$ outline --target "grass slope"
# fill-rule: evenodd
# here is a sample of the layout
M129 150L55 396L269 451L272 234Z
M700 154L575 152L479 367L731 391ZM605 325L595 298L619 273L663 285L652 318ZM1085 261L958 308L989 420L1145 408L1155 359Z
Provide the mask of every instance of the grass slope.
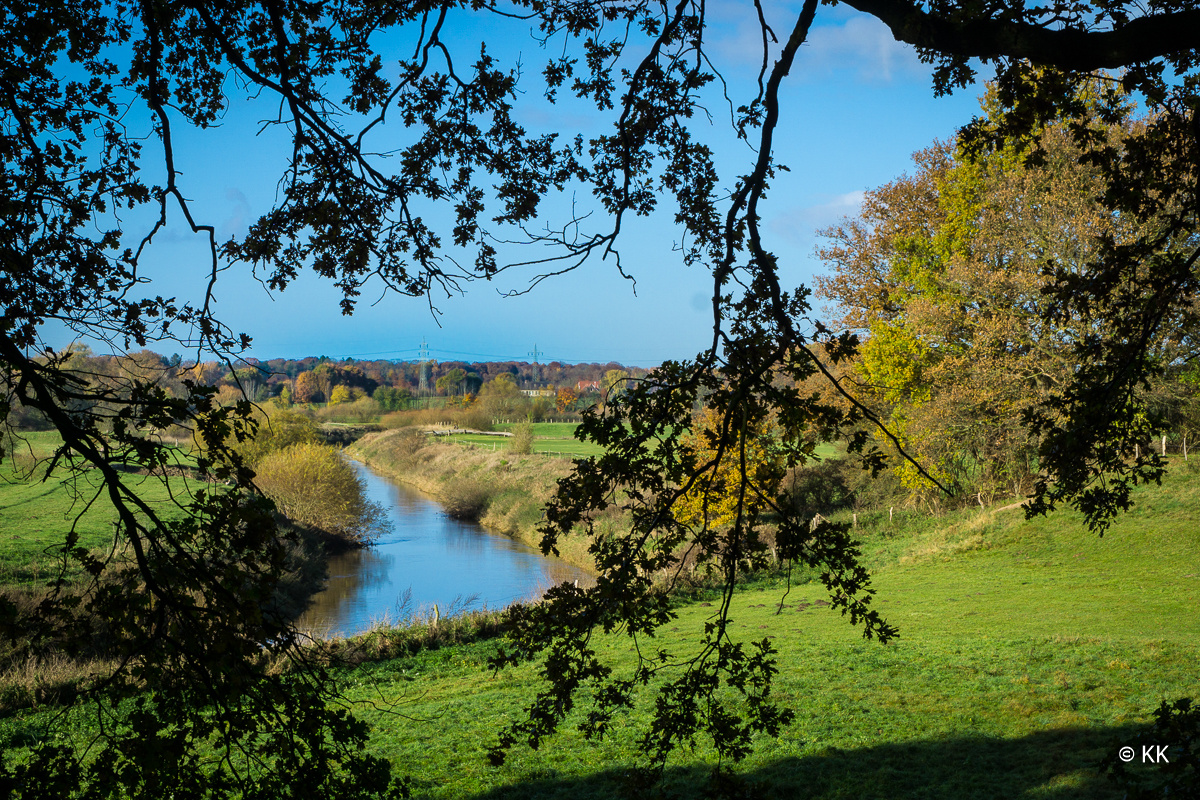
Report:
M778 740L764 739L738 772L752 789L767 798L1116 798L1119 793L1096 772L1094 764L1141 728L1160 700L1200 692L1200 479L1183 473L1138 494L1138 506L1101 539L1086 532L1071 512L1026 523L1020 511L971 513L862 530L867 558L875 564L879 606L901 629L901 637L888 647L865 641L827 606L818 582L739 592L734 607L735 630L748 639L771 638L780 655L775 695L797 711L797 720ZM420 797L605 799L623 792L635 759L632 727L649 721L644 708L629 713L628 724L599 744L567 730L535 752L518 749L502 769L488 766L483 752L501 726L518 717L538 685L533 667L493 676L482 669L493 645L484 642L361 667L347 676L361 709L376 725L375 748L416 779ZM667 796L696 796L712 762L712 754L702 746L682 755L667 775ZM706 602L681 606L678 619L661 632L654 646L683 648L715 610ZM621 636L608 636L600 648L628 669L633 644ZM409 722L367 703L381 703L424 722Z

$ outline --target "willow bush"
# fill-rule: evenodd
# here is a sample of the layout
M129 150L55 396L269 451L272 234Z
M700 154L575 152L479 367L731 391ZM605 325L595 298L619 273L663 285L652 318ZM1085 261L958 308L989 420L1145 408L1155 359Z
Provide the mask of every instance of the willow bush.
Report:
M269 454L257 465L255 482L261 492L273 501L281 512L291 520L320 529L351 544L365 545L378 535L386 523L382 507L367 499L364 482L334 447L322 444L300 443Z

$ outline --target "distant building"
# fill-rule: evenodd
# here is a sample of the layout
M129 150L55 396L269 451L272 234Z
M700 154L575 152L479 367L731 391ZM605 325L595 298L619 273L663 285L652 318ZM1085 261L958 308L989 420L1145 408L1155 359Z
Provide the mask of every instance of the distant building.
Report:
M601 392L601 387L599 381L593 381L578 381L575 386L575 391L580 394L587 393L597 393Z
M552 388L545 388L543 389L526 389L520 390L524 396L533 397L556 397L556 390Z

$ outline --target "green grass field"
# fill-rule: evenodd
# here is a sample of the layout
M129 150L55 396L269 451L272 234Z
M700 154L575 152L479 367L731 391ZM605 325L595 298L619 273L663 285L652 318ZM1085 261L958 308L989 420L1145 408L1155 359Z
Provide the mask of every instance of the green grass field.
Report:
M603 448L590 442L582 442L572 439L548 438L535 438L533 444L534 453L564 454L573 457L577 456L584 457L603 454ZM509 438L505 437L474 434L455 434L450 436L438 437L438 441L445 441L477 447L488 450L503 451L509 449Z
M582 442L573 438L577 423L540 422L532 424L535 438L533 446L534 452L563 454L573 457L600 456L604 451L602 447L590 442ZM504 437L470 434L456 434L448 437L440 437L440 440L476 446L497 451L507 449L508 438ZM817 447L817 455L822 459L840 456L843 451L838 445L823 443ZM501 424L496 426L497 431L510 431L516 426L511 424Z
M533 449L535 453L560 454L571 457L584 457L603 454L603 448L590 442L582 442L573 438L577 423L569 422L532 422L534 437ZM488 450L502 451L508 449L509 443L508 437L473 434L457 434L439 438L439 440L468 445ZM496 424L496 431L510 432L516 427L516 423L508 424Z
M35 461L48 457L62 441L56 433L29 433L23 435L26 442L14 450L18 470L13 470L13 459L7 457L0 469L0 585L22 585L44 581L58 575L64 564L59 552L66 532L74 526L81 545L92 550L112 548L115 513L106 493L99 492L100 480L93 474L86 471L73 480L65 476L42 480L43 471L30 473ZM156 478L128 474L127 480L151 506L170 514L173 510L172 494L202 485L181 477L170 479L170 489ZM67 575L74 575L77 569L73 561Z
M535 437L544 438L573 439L578 423L572 422L536 422L532 424ZM516 423L502 423L495 426L496 431L512 432L516 427Z
M901 630L900 639L886 646L864 641L839 615L822 605L823 589L815 582L742 592L734 603L735 628L747 639L771 638L780 655L775 692L798 716L779 739L762 739L740 773L764 798L1117 798L1120 794L1094 769L1097 762L1140 729L1160 701L1200 692L1200 478L1175 474L1161 487L1139 492L1139 506L1101 539L1085 532L1072 513L1026 523L1019 511L958 516L863 532L868 559L875 564L878 605ZM629 713L626 726L601 744L587 742L574 732L561 733L537 752L518 749L503 769L488 767L483 752L504 722L517 718L538 684L532 668L492 675L481 668L493 645L482 643L369 666L346 675L363 712L376 724L375 747L416 779L424 797L605 799L619 794L633 758L634 727L649 720L644 707ZM681 755L668 774L668 796L695 797L713 757L702 745ZM662 631L655 646L684 647L714 611L708 603L691 603ZM628 638L604 637L600 649L628 666L632 647ZM365 705L370 697L395 704L395 710L429 723L408 723Z
M777 739L759 738L754 754L738 767L746 797L832 799L1119 798L1121 793L1097 772L1096 763L1143 728L1160 701L1200 693L1200 477L1178 466L1162 485L1137 491L1137 505L1101 539L1087 532L1072 512L1027 522L1021 513L969 510L934 518L915 513L860 515L866 561L873 566L878 606L901 633L892 645L868 642L826 605L821 584L797 575L792 586L758 584L735 596L734 631L747 640L770 639L779 652L774 696L796 711L796 721ZM497 643L484 641L361 666L342 675L349 700L373 726L371 749L413 780L416 796L433 798L598 800L626 795L637 734L649 720L645 703L629 712L609 737L597 744L568 729L544 743L539 751L517 748L503 768L490 767L484 753L504 725L518 718L539 686L535 664L493 675L484 666ZM698 797L713 762L712 751L702 742L678 754L667 771L663 797ZM715 609L708 601L687 602L651 644L684 653ZM49 712L26 709L0 721L0 747L24 745ZM633 645L628 638L609 634L597 646L623 670L631 667Z

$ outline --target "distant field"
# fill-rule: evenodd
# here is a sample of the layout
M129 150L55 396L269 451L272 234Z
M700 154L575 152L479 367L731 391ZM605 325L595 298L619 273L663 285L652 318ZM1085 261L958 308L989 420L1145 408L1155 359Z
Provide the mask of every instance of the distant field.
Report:
M572 439L552 438L554 439L535 438L533 445L534 453L561 453L573 456L583 456L600 455L604 452L602 448L592 443L587 443ZM468 434L456 434L451 436L437 437L438 441L470 445L484 449L500 451L507 450L509 446L509 437Z
M549 452L584 457L603 454L603 448L590 442L581 442L572 437L579 423L540 422L532 424L535 438L533 449L537 453ZM446 441L475 446L498 451L507 449L508 437L467 434L456 434L451 436L439 437L439 441ZM844 454L844 450L840 444L822 443L816 449L817 456L822 459L838 457ZM495 430L510 432L515 428L516 424L498 424Z
M578 423L572 422L536 422L532 424L535 437L558 438L572 439ZM495 426L495 430L511 432L516 427L516 423L502 423Z
M841 444L837 444L825 442L818 444L814 451L821 460L840 457L845 455L845 449Z

